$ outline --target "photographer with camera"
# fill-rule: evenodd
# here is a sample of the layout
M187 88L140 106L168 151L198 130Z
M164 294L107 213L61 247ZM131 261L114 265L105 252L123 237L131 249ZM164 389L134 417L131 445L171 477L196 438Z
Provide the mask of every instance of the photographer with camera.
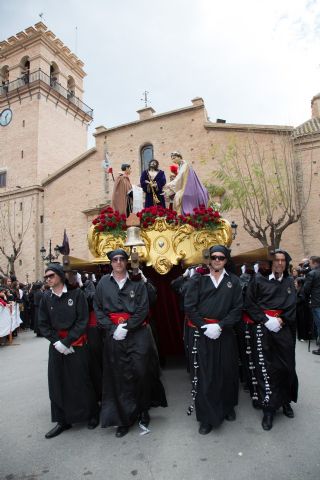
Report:
M311 270L310 262L309 258L303 258L299 264L299 265L298 269L299 277L306 277L306 276Z
M316 328L317 336L317 343L320 336L320 257L316 256L311 256L309 261L311 270L306 276L303 288L303 294L306 300L306 301L311 300L311 306L314 323ZM320 346L317 350L313 350L312 353L316 355L320 355Z

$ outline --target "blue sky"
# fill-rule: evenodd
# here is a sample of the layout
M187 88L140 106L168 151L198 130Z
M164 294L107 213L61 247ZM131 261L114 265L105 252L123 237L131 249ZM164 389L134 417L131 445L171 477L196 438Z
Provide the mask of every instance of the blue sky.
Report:
M0 38L4 39L40 21L39 14L43 13L44 23L85 62L86 79L84 101L94 109L94 121L89 131L100 125L110 127L138 119L136 110L143 107L142 92L147 89L152 107L159 113L189 105L194 97L203 96L210 119L223 118L232 123L249 123L290 125L297 126L311 117L310 100L320 89L320 0L241 0L161 0L93 0L89 1L77 0L53 1L45 0L13 0L0 3Z

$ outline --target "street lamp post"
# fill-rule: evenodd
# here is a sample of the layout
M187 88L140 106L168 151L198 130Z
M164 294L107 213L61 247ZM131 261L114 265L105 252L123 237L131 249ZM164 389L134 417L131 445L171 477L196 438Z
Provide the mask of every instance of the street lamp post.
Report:
M236 224L234 220L233 219L231 224L232 234L232 239L234 240L236 237L237 233L237 229L238 225Z
M55 262L57 259L60 253L60 247L57 245L54 249L54 253L52 253L52 245L51 240L50 238L49 245L49 252L47 256L46 253L47 251L43 245L42 248L40 250L41 257L44 262L51 263Z

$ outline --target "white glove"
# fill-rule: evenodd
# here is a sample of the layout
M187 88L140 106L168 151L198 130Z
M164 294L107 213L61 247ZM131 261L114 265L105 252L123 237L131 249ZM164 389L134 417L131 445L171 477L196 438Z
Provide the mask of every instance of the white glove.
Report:
M190 275L190 271L191 270L187 269L186 270L183 274L182 276L185 278L189 277Z
M207 324L200 327L203 329L205 329L204 334L205 335L209 338L212 339L218 339L221 334L222 330L218 324Z
M138 273L141 275L141 279L142 279L144 283L147 283L147 279L144 275L141 269L138 269Z
M125 339L126 336L128 332L128 330L124 327L128 324L126 323L122 323L120 324L119 324L114 332L113 337L116 340L121 340Z
M193 277L196 272L196 269L194 268L193 267L190 271L190 275L189 275L191 279Z
M68 355L74 353L74 350L72 346L71 345L69 349L68 347L64 353L64 355Z
M268 315L266 315L268 319L268 321L264 324L267 329L268 327L268 330L273 332L276 333L280 331L281 327L279 320L278 321L277 317L272 317Z
M55 348L59 353L63 354L67 354L66 352L70 349L64 345L61 341L58 341L53 344ZM68 353L73 353L71 352L70 352Z

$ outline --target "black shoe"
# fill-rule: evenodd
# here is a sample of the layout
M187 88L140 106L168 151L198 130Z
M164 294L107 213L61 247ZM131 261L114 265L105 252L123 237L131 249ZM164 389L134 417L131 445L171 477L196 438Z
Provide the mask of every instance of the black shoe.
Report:
M63 424L57 423L57 425L48 432L45 434L45 438L50 439L55 437L59 435L64 431L69 429L73 426L69 424Z
M200 423L199 432L199 434L205 435L209 433L210 433L211 429L212 431L212 426L210 424L204 423Z
M314 350L313 349L312 354L319 355L320 355L320 347L318 350Z
M150 422L150 416L148 412L149 411L143 411L140 416L140 420L141 424L145 426L145 427L149 427L148 426Z
M129 427L125 426L121 426L117 427L117 428L115 436L119 438L123 437L124 436L128 433L129 429Z
M225 416L225 420L230 421L235 421L236 419L236 414L234 409L233 409Z
M87 427L89 429L95 429L99 424L99 415L97 415L93 416L88 422Z
M273 423L273 414L268 412L269 413L264 413L264 414L262 422L262 428L267 431L272 429Z
M285 403L287 404L284 404L282 408L283 408L283 414L289 418L294 418L294 412L290 404L289 403Z

